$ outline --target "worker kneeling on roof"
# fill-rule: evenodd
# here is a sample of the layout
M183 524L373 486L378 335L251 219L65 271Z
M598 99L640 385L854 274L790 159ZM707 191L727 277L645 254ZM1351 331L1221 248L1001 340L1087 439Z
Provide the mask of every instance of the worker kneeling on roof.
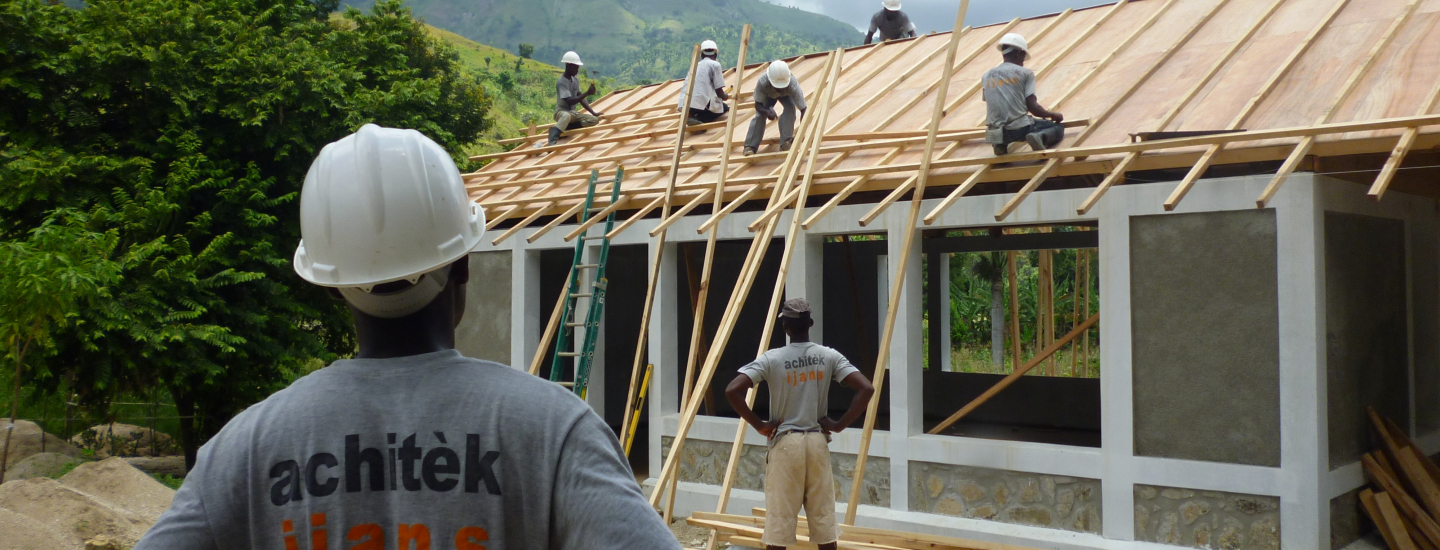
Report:
M722 65L717 61L718 47L713 40L704 40L701 45L701 58L696 67L693 80L699 83L691 95L689 106L687 111L684 104L688 88L692 83L687 81L680 92L677 108L686 111L688 126L714 122L720 119L730 109L726 102L731 98L725 90L725 82Z
M598 92L593 81L582 94L578 77L579 70L583 63L576 52L568 51L561 58L565 68L557 83L557 109L554 116L555 124L549 131L547 145L555 145L565 130L594 126L598 124L601 113L593 110L587 100ZM575 111L576 104L584 108L584 112Z
M811 342L808 331L813 324L809 303L801 297L784 301L779 320L789 340L788 346L767 351L753 362L744 366L726 389L727 400L743 419L768 439L765 478L766 515L762 543L772 550L797 545L797 516L803 504L807 517L809 540L823 550L836 550L839 534L835 513L834 489L828 445L831 434L841 432L861 416L874 392L871 382L837 350ZM857 391L848 409L839 421L829 419L827 399L832 380ZM751 386L768 381L770 398L769 421L762 422L744 399Z
M300 242L293 259L298 276L344 300L353 319L358 343L356 354L306 376L235 417L203 447L170 508L134 548L141 550L399 548L510 549L679 549L676 540L644 498L611 430L587 405L565 388L501 364L462 357L454 348L456 327L465 311L469 253L481 240L486 220L479 206L469 199L456 166L444 149L417 131L367 126L324 148L309 169L300 196Z
M757 114L752 121L745 140L743 154L747 156L754 154L762 142L767 121L779 119L780 135L780 151L788 151L793 143L794 126L796 119L796 109L802 118L807 108L802 89L783 60L778 60L769 64L766 71L758 80L753 93L753 100ZM774 107L777 102L784 106L784 112L777 114Z
M1020 34L1010 33L1004 36L997 45L1004 58L1004 63L987 71L982 78L983 86L983 99L986 103L986 142L992 144L996 156L1007 155L1011 143L1024 142L1036 151L1052 148L1064 137L1063 114L1046 110L1036 99L1035 74L1023 66L1029 55L1025 39ZM1048 120L1032 119L1031 114Z
M886 41L912 37L916 36L915 27L908 15L901 11L901 0L882 0L883 9L873 15L864 42L866 44L871 44L874 36L878 30L880 41Z

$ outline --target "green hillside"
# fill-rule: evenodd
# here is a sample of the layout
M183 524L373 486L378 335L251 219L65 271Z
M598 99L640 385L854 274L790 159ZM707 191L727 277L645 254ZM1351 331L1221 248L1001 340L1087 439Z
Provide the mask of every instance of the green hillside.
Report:
M581 55L589 69L628 85L681 77L688 63L690 45L703 38L714 38L727 53L733 57L740 27L747 22L755 26L750 58L757 61L861 43L862 35L855 28L829 17L753 0L412 0L408 4L416 15L434 25L483 44L499 47L514 53L521 42L535 46L533 58L556 63L564 50L575 50ZM365 9L374 0L353 0L349 3Z

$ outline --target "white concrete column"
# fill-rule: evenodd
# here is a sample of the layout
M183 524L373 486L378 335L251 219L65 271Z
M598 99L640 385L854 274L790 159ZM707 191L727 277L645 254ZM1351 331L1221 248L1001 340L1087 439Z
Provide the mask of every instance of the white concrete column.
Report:
M1281 544L1283 549L1310 549L1328 546L1330 538L1328 481L1329 471L1327 410L1326 327L1325 300L1324 215L1317 201L1313 175L1295 175L1271 203L1276 210L1277 237L1280 383L1281 467L1287 480L1281 491Z
M544 315L548 315L550 309L540 303L540 252L536 250L528 250L523 245L523 239L512 239L515 243L512 251L511 322L510 363L513 368L523 370L527 369L534 358L543 329Z
M661 455L661 436L666 432L664 419L668 416L677 416L680 398L676 389L682 367L678 349L679 331L675 323L669 322L679 314L677 265L678 247L674 242L666 242L653 303L647 338L648 361L654 366L647 397L649 405L649 459L650 473L655 476L663 466ZM648 247L647 265L653 267L656 245L653 239Z
M902 511L909 510L908 481L910 446L907 439L923 432L923 314L924 310L921 243L918 233L911 243L892 336L888 363L890 395L890 434L897 442L906 441L889 447L891 484L891 510ZM918 232L917 228L907 227L908 208L892 208L887 213L887 250L889 270L887 279L891 284L895 283L907 232ZM888 303L892 289L887 285L880 288Z
M824 307L823 292L823 253L824 235L811 235L803 230L798 236L792 252L789 269L787 273L785 294L787 298L798 297L805 298L811 305L814 324L810 332L811 340L824 343L823 318ZM792 215L787 211L786 216Z
M1129 214L1123 205L1111 207L1116 200L1100 202L1099 247L1100 342L1101 422L1103 483L1102 488L1103 535L1110 540L1135 540L1134 515L1134 484L1133 390L1131 330Z

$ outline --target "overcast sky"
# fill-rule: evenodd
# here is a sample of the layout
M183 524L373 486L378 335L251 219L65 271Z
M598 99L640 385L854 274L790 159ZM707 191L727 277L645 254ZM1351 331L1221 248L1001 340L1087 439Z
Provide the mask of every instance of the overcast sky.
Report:
M971 0L966 20L966 25L977 26L1010 20L1017 16L1030 17L1063 11L1066 7L1078 8L1108 3L1112 0ZM789 6L829 16L865 30L873 13L882 8L880 0L766 0L775 4ZM959 4L959 0L902 0L902 10L908 14L920 33L951 30Z

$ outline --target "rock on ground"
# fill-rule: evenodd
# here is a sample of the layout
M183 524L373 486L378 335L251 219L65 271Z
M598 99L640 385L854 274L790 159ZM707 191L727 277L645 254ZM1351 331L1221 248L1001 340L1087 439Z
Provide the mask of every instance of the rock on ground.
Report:
M168 454L172 439L166 434L141 426L119 423L94 426L71 437L70 442L77 445L84 445L86 432L93 431L97 442L94 450L96 458L104 458L115 455L134 456L152 456L152 449L156 449L162 454Z
M185 458L182 454L173 456L149 457L126 457L125 461L143 472L151 474L163 474L175 477L182 477L186 476Z
M61 439L51 434L42 432L38 425L32 422L21 420L16 422L11 438L8 457L8 464L15 464L31 456L42 452L42 433L44 439L43 452L53 452L73 457L81 456L80 450ZM0 419L0 447L3 447L4 433L3 428L8 419Z
M54 477L64 471L66 467L82 462L82 459L53 452L46 452L32 455L17 463L11 462L4 475L3 481L7 481L37 477Z
M77 537L58 531L27 516L0 507L0 546L7 550L51 550L69 548L79 548L81 542Z
M130 465L124 459L116 457L97 462L83 464L61 478L59 482L68 487L88 494L114 507L124 509L137 514L146 521L147 527L155 522L162 513L170 507L175 492L152 477Z

